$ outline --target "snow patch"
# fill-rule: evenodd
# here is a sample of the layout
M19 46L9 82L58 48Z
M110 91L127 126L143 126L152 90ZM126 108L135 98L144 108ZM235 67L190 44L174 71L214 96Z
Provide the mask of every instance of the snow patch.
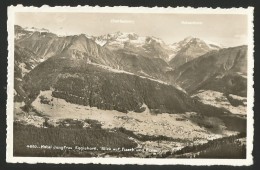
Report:
M48 32L49 34L49 30L42 28L42 29L31 27L33 28L29 28L28 27L24 28L25 31L34 32L40 32L40 33L44 32Z
M235 72L244 78L248 78L246 77L248 76L240 72Z
M21 70L22 77L24 77L24 75L30 71L31 70L29 70L25 68L26 66L26 64L24 63L20 63L18 66Z

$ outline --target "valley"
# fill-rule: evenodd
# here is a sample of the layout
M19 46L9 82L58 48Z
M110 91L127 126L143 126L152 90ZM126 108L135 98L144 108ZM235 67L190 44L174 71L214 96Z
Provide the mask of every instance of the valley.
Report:
M43 91L39 96L32 104L33 109L32 109L27 116L21 109L15 116L16 123L22 124L27 126L31 125L40 128L46 127L53 128L61 126L67 128L75 128L74 125L84 130L85 129L95 130L96 128L105 130L111 133L122 133L126 135L130 141L136 144L135 150L136 149L146 150L145 155L155 155L169 152L172 153L192 144L194 145L198 145L206 143L210 140L218 139L227 136L237 135L238 132L226 130L223 122L219 119L212 117L203 117L203 121L197 113L191 112L176 114L169 114L165 113L161 114L152 114L146 106L144 106L146 110L141 113L131 112L127 113L127 114L113 110L101 110L94 107L82 106L69 103L62 99L55 98L51 96L51 91ZM52 101L49 103L44 103L40 100L44 99L46 101ZM22 107L17 102L15 108ZM200 121L205 123L205 125L200 124ZM142 152L137 154L144 156ZM109 147L109 145L105 145L102 147ZM94 121L96 125L93 126ZM200 120L196 120L197 117Z

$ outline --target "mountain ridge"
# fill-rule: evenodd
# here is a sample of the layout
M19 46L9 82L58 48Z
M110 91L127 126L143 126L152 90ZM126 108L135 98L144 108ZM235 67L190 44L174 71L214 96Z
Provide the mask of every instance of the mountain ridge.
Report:
M140 36L133 32L124 32L116 31L118 32L110 33L98 36L92 36L85 34L74 35L76 36L83 35L89 39L94 40L98 45L106 47L113 51L123 49L129 50L138 54L148 57L161 58L167 62L171 62L172 59L179 53L182 48L186 45L193 39L198 39L200 38L188 37L184 38L184 40L170 44L165 43L162 39L152 36ZM22 28L21 26L15 25L15 38L17 43L23 39L28 38L33 35L37 37L43 36L42 38L46 36L51 37L56 39L60 38L63 39L69 37L73 37L73 35L63 35L63 36L55 34L44 28L40 29L36 28ZM205 43L208 48L213 50L222 48L215 43L209 42L208 44L203 40L199 40ZM40 53L41 57L42 56L46 55L45 53ZM47 44L51 42L45 40ZM33 46L33 43L28 46ZM47 59L49 56L47 55Z

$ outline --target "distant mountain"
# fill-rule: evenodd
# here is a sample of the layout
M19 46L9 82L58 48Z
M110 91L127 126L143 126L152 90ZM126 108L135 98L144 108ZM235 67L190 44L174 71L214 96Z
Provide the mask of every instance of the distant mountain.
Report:
M38 29L34 28L26 29L19 26L15 26L15 33L16 37L15 44L19 49L23 49L29 51L30 51L34 54L33 58L25 57L29 60L33 60L38 61L35 63L40 63L44 61L53 56L60 55L73 57L88 56L88 60L94 62L102 64L111 66L111 65L115 66L116 64L112 62L115 62L112 57L107 56L113 56L113 53L97 44L91 39L87 38L84 34L79 35L69 36L59 36L50 32L45 29Z
M32 35L32 33L36 32L43 33L50 33L49 30L42 28L44 29L33 28L35 27L29 28L22 28L21 26L17 25L16 26L15 24L14 29L15 40L18 40L22 39L27 38Z
M39 62L42 62L54 55L56 55L62 52L65 48L71 41L73 37L74 36L61 37L57 36L57 35L52 33L45 29L29 28L23 28L21 27L16 25L15 28L15 45L23 48L29 50L34 53L36 58L33 58Z
M214 50L218 50L224 47L216 43L192 37L188 37L181 41L173 44L167 44L162 40L158 38L150 36L140 36L134 33L125 33L120 31L113 33L104 35L96 37L88 36L100 45L105 47L113 51L124 50L129 53L133 53L147 57L152 58L160 58L168 62L175 68L193 59L210 51Z
M169 60L170 55L172 55L173 51L171 48L160 39L155 37L147 36L140 36L134 33L115 32L115 33L108 34L96 37L92 37L93 40L97 43L113 51L121 50L123 49L129 52L130 52L144 56L151 58L160 58L166 61L170 61Z
M82 35L77 35L73 36L69 43L59 55L60 56L64 58L68 58L72 59L76 61L93 62L95 63L113 67L113 68L118 67L116 61L115 62L116 55L109 50L100 46L101 45L96 44L93 40L86 37L85 35L81 34Z
M198 38L190 37L188 37L183 40L170 46L175 52L175 56L173 56L169 63L173 68L176 68L187 62L192 60L210 51L214 50L218 50L224 47L222 47L222 46L212 42L202 40Z
M212 50L218 50L223 47L215 43L204 41L198 38L188 37L181 41L170 45L165 43L164 41L158 38L151 36L140 36L134 33L126 33L118 31L114 33L98 36L94 36L84 35L88 39L92 39L96 43L101 46L106 48L113 52L117 53L122 54L122 50L125 53L129 53L149 58L159 58L170 64L174 68L183 64L187 61L189 61ZM32 28L23 28L15 24L15 44L21 47L26 48L36 54L38 62L41 62L52 56L56 55L62 52L71 42L74 36L60 36L53 33L46 29ZM83 34L80 36L84 36Z
M247 46L240 46L237 47L222 49L218 51L213 51L209 52L204 55L184 64L173 71L169 71L168 74L172 82L177 84L183 88L190 93L194 93L202 89L205 90L212 90L224 93L225 94L234 94L240 96L247 96Z
M129 71L139 75L147 75L163 80L168 81L163 75L167 71L172 70L172 67L175 68L193 59L210 51L214 50L218 50L222 48L222 46L212 42L206 41L196 38L188 37L181 41L180 42L169 45L165 43L160 39L153 37L148 36L144 37L138 35L134 33L115 32L115 33L103 35L98 37L88 36L90 38L94 40L95 42L117 54L117 58L118 64L121 69Z

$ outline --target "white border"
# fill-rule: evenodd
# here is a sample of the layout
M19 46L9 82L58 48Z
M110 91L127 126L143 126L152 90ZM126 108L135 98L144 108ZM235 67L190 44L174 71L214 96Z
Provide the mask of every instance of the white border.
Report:
M59 7L50 7L45 5L39 8L37 7L24 7L21 5L13 6L8 7L8 19L7 23L8 35L8 66L7 107L7 136L6 143L7 141L6 161L12 163L51 163L55 164L62 163L73 163L78 164L82 163L107 164L137 164L142 165L146 164L155 165L208 165L221 165L244 166L248 166L253 164L253 158L252 154L253 148L253 137L254 131L253 122L254 124L253 116L254 94L253 83L254 61L253 50L254 52L253 27L253 7L243 8L234 8L224 9L218 8L214 9L210 8L201 8L181 7L173 8L169 7L165 8L153 7L155 8L137 7L128 7L124 6L116 7L99 7L83 6L71 7L67 6ZM148 158L81 158L39 157L13 157L13 105L14 83L14 16L15 12L63 12L106 13L176 13L183 14L187 13L192 14L244 14L248 16L248 83L247 90L248 88L247 103L247 159L189 159L182 159Z

